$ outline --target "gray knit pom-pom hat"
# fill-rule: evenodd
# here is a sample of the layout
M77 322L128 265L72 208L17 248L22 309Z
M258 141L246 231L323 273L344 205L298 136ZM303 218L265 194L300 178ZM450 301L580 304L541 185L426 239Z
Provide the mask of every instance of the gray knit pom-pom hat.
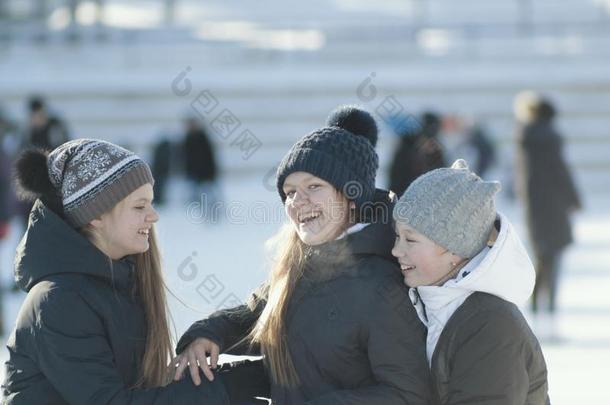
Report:
M143 160L133 153L123 148L109 142L91 139L77 139L63 144L48 154L47 163L49 177L61 200L66 218L73 227L79 228L85 225L102 214L109 211L120 201L141 186L148 183L155 184L149 167Z
M484 248L489 238L496 216L496 211L494 197L501 187L499 182L485 181L469 170L467 163L460 158L449 168L436 169L421 176L413 182L401 197L394 208L393 215L395 221L408 225L440 246L464 258L472 258Z

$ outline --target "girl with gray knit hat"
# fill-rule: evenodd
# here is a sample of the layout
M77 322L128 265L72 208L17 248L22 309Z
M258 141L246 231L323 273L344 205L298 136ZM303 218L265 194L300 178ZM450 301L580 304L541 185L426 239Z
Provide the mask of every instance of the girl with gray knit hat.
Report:
M148 165L133 153L116 145L98 140L80 139L65 143L49 153L37 150L26 151L16 163L17 182L25 196L36 200L30 215L28 228L18 247L15 262L15 281L27 294L7 344L9 355L3 386L4 404L226 404L237 395L237 389L247 391L247 383L261 374L262 367L243 379L253 366L227 371L216 382L198 386L187 380L169 384L171 376L167 367L172 351L164 287L154 229L158 216L153 206L153 179Z
M507 218L495 210L494 198L500 187L499 183L484 181L469 170L465 161L458 159L451 168L437 169L421 176L411 184L394 208L396 238L392 254L398 259L411 300L421 321L428 329L426 350L432 378L435 401L440 404L488 403L501 404L545 404L549 403L546 365L538 342L517 306L527 300L533 289L535 274L532 264L519 238Z
M326 126L303 137L285 155L277 171L277 188L290 222L276 239L277 257L268 280L246 305L216 313L192 326L177 344L185 358L198 359L201 366L207 368L206 356L210 354L212 366L216 364L219 353L244 354L263 354L271 379L271 400L277 405L329 405L372 404L379 405L428 404L429 380L423 347L425 340L424 331L413 308L407 307L408 297L396 262L391 255L392 239L391 218L392 197L389 192L375 189L378 158L374 148L377 138L377 127L371 115L361 109L349 106L340 108L331 114Z

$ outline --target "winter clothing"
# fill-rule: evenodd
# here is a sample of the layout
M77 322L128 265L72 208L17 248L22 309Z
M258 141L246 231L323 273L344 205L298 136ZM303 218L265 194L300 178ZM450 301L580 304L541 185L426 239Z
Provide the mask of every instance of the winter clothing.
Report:
M464 258L471 258L483 249L489 237L496 214L494 196L500 189L500 183L484 181L470 171L465 161L459 158L451 168L436 169L421 176L411 184L394 208L394 219L410 226L437 244Z
M15 273L17 283L28 294L17 318L15 327L8 341L9 359L6 363L6 376L2 386L6 404L228 404L228 398L221 380L196 386L187 379L161 388L145 389L130 389L138 380L145 344L147 326L143 309L134 285L133 266L129 259L111 261L82 235L38 201L32 210L29 227L18 248Z
M377 193L377 201L385 207L384 212L370 224L331 242L311 247L307 256L304 274L298 283L289 304L285 320L289 350L301 384L296 388L288 388L272 383L272 401L278 405L419 404L429 403L429 383L424 348L424 331L408 301L408 297L395 260L390 253L393 243L393 236L389 216L391 208L388 204L389 195ZM257 292L258 296L246 305L217 313L193 325L179 341L177 351L180 352L197 337L205 337L219 344L221 351L236 354L246 354L248 346L243 341L264 309L267 290L264 286Z
M440 404L484 403L503 404L549 404L546 365L539 344L516 305L522 304L530 295L534 285L534 270L524 247L506 217L499 214L495 225L499 232L493 247L486 247L463 267L457 276L441 286L421 286L415 289L410 289L409 294L421 320L428 327L427 344L427 353L430 364L436 401Z
M210 141L206 132L201 128L191 128L187 133L183 145L184 151L186 178L197 183L215 181L217 176L217 170L213 145Z
M407 117L403 118L395 130L400 137L399 143L392 159L389 171L389 188L398 195L402 195L412 182L423 174L446 165L443 148L437 138L441 123L439 117L432 113L422 114L418 124L413 123L414 119Z
M572 242L572 235L568 212L572 209L580 207L580 200L568 168L562 156L562 140L549 121L541 120L521 127L518 134L517 179L517 189L526 207L527 222L531 237L531 241L536 251L542 253L555 253L560 251Z
M55 189L60 190L64 213L69 222L77 229L111 209L119 202L136 189L147 183L154 184L150 169L146 163L135 154L114 144L105 141L86 139L78 139L66 143L55 149L49 154L47 162L49 177Z
M467 143L466 147L472 150L475 155L473 157L474 164L473 164L475 172L482 178L484 178L489 169L496 163L496 153L494 145L488 136L485 129L480 125L476 125L468 131L467 138Z
M10 160L8 155L4 150L0 142L0 227L7 226L8 223L12 215L10 207L10 198L12 191L10 181ZM0 228L0 241L4 237ZM0 136L0 141L2 140Z
M284 157L277 170L277 188L283 202L287 199L283 189L284 180L292 173L302 171L310 173L326 181L331 184L348 198L356 203L356 207L360 208L374 197L375 191L375 179L378 166L378 157L374 148L377 140L377 129L374 118L368 113L353 106L344 106L334 111L330 116L327 122L327 126L316 130L304 137L295 144Z
M153 152L152 167L151 167L154 179L155 179L154 189L154 193L156 204L160 205L164 204L166 199L165 197L166 185L170 175L172 155L172 145L168 139L163 139L155 145Z
M551 119L553 115L552 109L541 107L532 121L521 125L517 133L516 190L525 207L526 221L531 243L536 259L538 277L533 302L535 310L538 299L539 288L550 290L550 307L552 311L555 306L555 286L557 278L557 261L561 251L573 241L569 215L570 211L581 206L580 199L567 165L562 155L562 139L553 127Z
M26 135L28 146L42 149L48 151L52 150L69 140L69 132L64 122L58 117L54 116L50 116L45 124L41 126L33 126L29 128Z

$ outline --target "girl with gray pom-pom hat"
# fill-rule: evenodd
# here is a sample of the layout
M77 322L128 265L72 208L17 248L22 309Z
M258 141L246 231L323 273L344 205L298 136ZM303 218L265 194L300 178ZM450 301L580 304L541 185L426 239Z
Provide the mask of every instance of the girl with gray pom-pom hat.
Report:
M442 404L490 403L499 404L545 404L549 403L546 365L540 346L517 305L523 304L532 293L535 275L532 264L518 236L507 218L495 210L494 198L500 187L500 183L484 181L469 170L465 161L458 159L451 168L436 169L421 176L412 183L394 207L396 238L392 253L398 259L412 303L427 331L426 351L431 371L435 403Z
M391 213L393 198L390 193L374 188L379 159L375 150L377 131L376 122L369 113L357 107L345 106L333 112L324 127L314 131L297 141L284 157L277 171L277 189L290 222L276 238L277 257L269 278L246 305L217 313L193 325L177 344L184 357L202 359L199 364L207 368L206 355L211 352L211 363L216 365L218 353L244 354L249 353L264 354L271 381L271 398L274 404L308 405L367 404L385 405L428 404L430 388L424 348L425 342L424 329L408 299L407 288L402 284L399 267L391 255L392 242Z

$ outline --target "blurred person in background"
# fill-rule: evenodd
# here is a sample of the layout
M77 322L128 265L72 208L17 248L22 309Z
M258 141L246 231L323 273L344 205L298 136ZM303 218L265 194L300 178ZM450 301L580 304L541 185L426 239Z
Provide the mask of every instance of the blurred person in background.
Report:
M7 236L11 217L10 202L11 191L10 177L10 158L3 148L0 145L0 242Z
M389 189L400 196L416 178L429 171L445 166L445 160L443 147L438 139L442 124L440 116L434 112L429 111L422 114L417 125L401 125L394 128L400 139L392 160L389 171ZM412 122L407 119L401 122Z
M183 146L184 165L185 175L190 187L190 202L200 202L204 205L203 209L207 223L216 223L217 219L217 210L213 208L221 199L218 181L218 169L216 161L216 155L213 143L210 141L209 136L201 121L194 116L190 116L185 119L185 134L182 146Z
M517 95L514 106L517 123L516 140L515 189L525 209L525 218L534 255L537 275L532 301L532 310L536 318L538 333L543 337L556 338L554 319L556 308L561 252L573 242L570 215L581 208L581 202L571 174L562 153L563 140L554 125L556 110L552 103L542 95L527 91Z
M2 109L0 109L0 242L8 235L9 223L12 216L12 198L11 175L10 171L12 159L9 146L10 136L13 126L5 115Z
M0 242L8 237L10 223L13 217L18 215L20 207L24 210L29 207L26 205L21 205L17 200L11 174L12 163L19 152L22 144L21 139L21 135L16 125L0 107ZM10 288L13 291L18 291L18 287L14 282ZM0 272L10 270L0 268Z
M0 247L9 234L10 221L12 216L11 207L11 194L12 194L10 177L10 160L2 145L2 136L0 133ZM4 326L3 305L5 287L3 281L4 277L0 276L0 335L5 335ZM9 269L3 269L0 262L0 274Z
M19 151L29 148L38 148L46 151L50 151L69 140L68 130L63 120L50 112L46 102L41 96L35 95L29 98L27 106L28 112L28 120L25 126L22 138L17 146ZM15 204L16 215L20 217L24 229L27 228L29 213L32 207L31 201L21 200Z
M496 162L496 155L495 146L489 138L487 131L482 123L468 120L456 115L452 115L443 118L443 134L449 137L447 147L449 149L447 154L453 156L453 159L463 159L469 162L473 168L475 173L483 179Z
M39 96L32 96L28 102L28 120L25 137L25 144L29 147L34 147L50 151L69 140L69 133L66 125L63 120L50 112L45 100Z
M163 137L153 147L152 167L151 167L153 175L155 179L154 190L156 204L160 206L165 204L166 200L166 190L171 170L172 145L167 137Z

